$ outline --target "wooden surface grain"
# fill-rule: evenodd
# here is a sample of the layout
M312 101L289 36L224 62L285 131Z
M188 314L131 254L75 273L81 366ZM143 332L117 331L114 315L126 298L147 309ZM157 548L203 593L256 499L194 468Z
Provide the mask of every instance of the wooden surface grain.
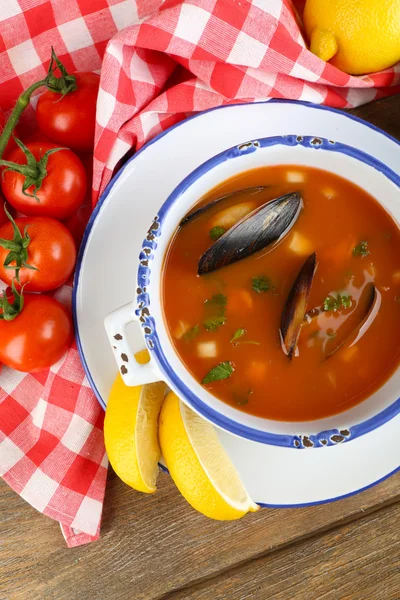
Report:
M58 524L36 512L4 484L0 482L0 600L246 600L400 600L400 473L361 494L330 504L300 509L262 510L239 521L223 523L211 521L194 512L179 495L168 475L160 475L158 493L150 497L130 490L110 472L105 503L102 536L97 543L70 550L65 547ZM400 138L400 95L359 108L353 112Z

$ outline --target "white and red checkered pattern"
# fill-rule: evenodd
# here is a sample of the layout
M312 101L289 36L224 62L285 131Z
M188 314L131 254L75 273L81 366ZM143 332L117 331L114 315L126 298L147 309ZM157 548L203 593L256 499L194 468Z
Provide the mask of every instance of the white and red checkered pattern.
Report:
M96 143L94 166L94 200L104 190L118 162L131 147L138 148L152 137L194 112L205 110L218 105L272 98L287 98L314 102L342 108L350 108L400 91L400 65L377 74L354 77L319 59L308 50L299 27L300 19L290 0L188 0L184 1L166 0L153 16L118 33L107 46L101 73L101 87L98 101ZM300 9L305 0L298 0L295 5Z
M97 112L93 196L96 202L120 160L133 148L138 148L152 137L194 112L225 104L272 98L300 99L340 107L352 107L400 91L400 65L370 76L353 77L320 60L308 51L299 27L300 20L289 0L82 0L8 0L0 4L0 107L9 109L21 91L46 74L51 44L68 70L99 70L104 52ZM98 538L107 468L102 435L102 413L88 384L75 345L60 362L47 372L25 375L3 368L0 378L0 474L17 492L37 509L61 523L69 546L77 545ZM66 286L58 293L65 300L69 300L71 289ZM295 0L300 9L305 0Z

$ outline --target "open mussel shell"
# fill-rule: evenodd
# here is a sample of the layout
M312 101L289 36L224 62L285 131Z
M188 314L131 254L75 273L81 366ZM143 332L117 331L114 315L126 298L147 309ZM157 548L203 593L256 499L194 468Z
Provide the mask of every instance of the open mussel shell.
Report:
M365 288L360 299L352 320L349 319L346 329L336 336L325 349L326 354L325 359L330 358L340 350L346 347L347 348L354 346L366 332L373 322L380 308L381 302L381 294L373 283L369 283Z
M296 349L299 336L306 312L312 283L316 267L316 254L312 253L306 260L301 268L291 289L282 314L280 330L283 349L287 356L291 359Z
M296 221L302 206L302 199L299 193L295 192L272 200L254 210L243 218L219 238L200 258L198 266L198 274L202 275L216 270L248 257L282 238L290 229Z
M223 201L234 198L237 196L244 195L249 196L260 193L268 188L270 186L256 186L242 189L234 191L217 198L202 206L185 216L181 221L179 225L182 226L187 224L203 214L204 213L217 204Z

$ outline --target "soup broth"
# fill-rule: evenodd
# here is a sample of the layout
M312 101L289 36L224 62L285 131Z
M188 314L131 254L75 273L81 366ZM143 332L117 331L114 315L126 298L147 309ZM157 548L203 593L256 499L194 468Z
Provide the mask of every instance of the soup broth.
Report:
M376 200L356 185L334 174L313 168L288 165L255 169L241 174L209 192L190 212L230 192L244 190L217 203L179 227L171 243L164 267L163 288L163 307L170 336L178 355L197 381L219 399L252 415L281 421L302 421L323 418L351 408L379 388L398 366L400 358L400 234L398 225ZM301 192L302 208L292 228L274 244L239 261L198 276L199 259L221 235L252 210L275 198L296 191ZM306 259L315 251L316 267L299 336L291 359L283 344L281 327L282 315L295 280ZM266 186L257 192L245 191L252 186ZM369 301L374 289L374 303Z

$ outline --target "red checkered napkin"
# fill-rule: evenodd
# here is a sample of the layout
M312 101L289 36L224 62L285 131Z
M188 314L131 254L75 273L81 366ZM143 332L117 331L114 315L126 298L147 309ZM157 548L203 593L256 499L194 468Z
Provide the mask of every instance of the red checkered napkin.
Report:
M74 345L62 360L47 372L26 375L3 367L0 374L0 474L9 485L35 508L50 517L59 521L68 545L74 546L98 539L107 473L107 462L103 440L103 412L95 398L84 373L76 347ZM45 76L49 62L49 53L52 44L68 70L99 70L107 42L119 30L136 21L141 9L130 0L6 0L0 3L0 107L7 110L11 107L22 90ZM70 305L71 286L65 286L56 293L59 299ZM29 126L24 115L24 124Z
M8 0L0 3L0 106L10 108L21 90L45 75L51 44L69 70L98 70L104 52L98 108L94 168L94 201L104 188L121 158L132 148L137 148L154 136L194 112L225 104L272 98L300 99L340 107L351 107L400 91L400 66L369 76L353 77L320 60L307 50L289 0L165 0L27 0ZM33 375L24 375L3 368L0 378L0 475L23 497L37 509L60 522L69 546L77 545L98 538L107 467L102 436L102 413L85 378L77 351L74 346L63 359L49 371ZM66 286L58 293L65 299L70 298L71 289Z
M285 98L309 101L337 107L353 107L400 91L400 65L369 76L350 76L318 58L307 49L290 0L196 0L166 0L152 17L117 34L108 45L101 70L101 87L98 102L94 178L95 201L107 184L118 162L132 146L138 148L152 137L194 112L205 110L218 105L274 98ZM295 0L298 9L304 4L304 0Z

